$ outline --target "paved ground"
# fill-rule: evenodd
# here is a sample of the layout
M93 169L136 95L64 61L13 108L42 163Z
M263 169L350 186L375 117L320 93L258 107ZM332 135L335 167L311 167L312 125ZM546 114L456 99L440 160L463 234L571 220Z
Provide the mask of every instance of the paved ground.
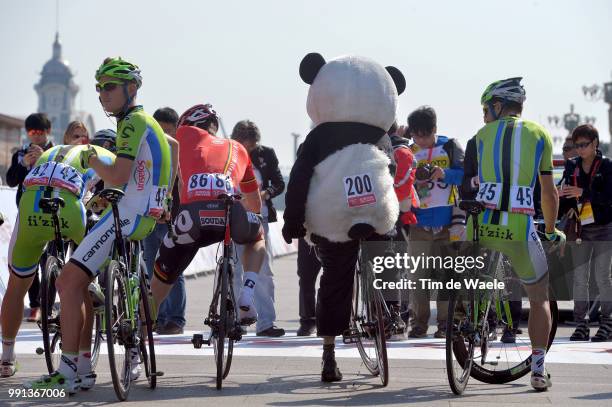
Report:
M456 397L451 393L446 380L443 342L431 339L393 343L390 347L390 384L385 388L381 388L379 379L369 375L353 347L338 345L338 360L345 377L342 382L326 385L319 382L320 360L320 341L316 338L295 338L295 331L298 325L297 283L295 273L295 255L276 260L274 267L276 274L278 325L287 329L288 336L276 339L257 338L251 332L237 347L232 368L222 391L217 391L214 384L215 370L211 349L194 350L188 342L192 333L203 328L202 322L212 289L210 277L188 280L188 320L185 335L158 337L158 367L165 372L156 390L150 391L143 380L136 383L126 404L159 405L200 405L204 403L221 403L225 406L244 405L296 406L313 405L343 406L396 405L470 406L476 405L535 405L612 406L612 344L577 344L567 342L572 327L561 327L547 367L553 376L553 387L548 393L534 393L526 378L507 385L488 385L471 380L464 396ZM10 399L9 389L21 388L22 381L43 374L44 358L33 353L41 337L33 324L24 324L17 349L20 365L20 372L12 378L0 380L0 405L37 405L59 403L68 406L105 404L116 401L106 360L103 354L98 370L98 383L94 390L59 400Z

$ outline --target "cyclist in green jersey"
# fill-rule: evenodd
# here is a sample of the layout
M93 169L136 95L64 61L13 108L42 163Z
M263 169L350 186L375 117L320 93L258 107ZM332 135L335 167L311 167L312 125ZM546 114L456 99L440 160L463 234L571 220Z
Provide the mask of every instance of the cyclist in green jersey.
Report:
M533 223L533 190L538 176L541 184L541 204L546 226L546 238L550 241L565 241L565 235L555 228L558 206L558 194L552 177L552 141L547 131L540 125L520 117L525 96L524 87L520 84L521 78L511 78L495 82L487 87L481 98L485 124L475 136L479 175L472 180L478 187L477 199L485 205L486 209L479 217L479 238L487 246L507 255L522 282L530 301L529 333L532 346L532 372L531 383L535 390L544 391L551 385L550 376L545 372L544 361L551 325L551 317L548 296L548 272L546 257ZM469 227L468 237L475 232Z
M40 198L62 197L65 203L59 214L60 228L64 237L77 243L81 242L85 233L86 217L82 197L99 179L93 169L83 168L80 163L80 154L88 146L78 145L60 145L47 150L40 156L23 182L23 192L19 203L18 214L10 242L8 259L10 274L7 290L2 303L2 322L3 352L0 373L1 377L11 377L17 370L14 350L15 338L20 327L23 313L23 299L34 277L46 244L54 239L54 229L50 214L43 213L39 206ZM100 159L109 164L114 161L115 155L100 147L94 147ZM89 340L81 346L89 348L91 340L91 324L89 324ZM87 306L89 318L93 316L90 300Z
M106 58L96 73L96 89L100 95L100 101L105 111L117 119L116 159L112 166L104 163L93 148L83 151L80 158L83 166L93 168L107 186L119 186L125 193L118 205L123 235L132 240L141 240L153 230L157 219L164 217L170 199L171 153L167 138L158 123L135 102L137 92L142 84L141 72L137 66L120 58ZM85 237L61 272L56 284L60 296L62 336L62 357L57 371L30 384L34 388L65 388L73 392L79 389L76 368L78 362L80 333L83 322L82 309L85 289L107 261L113 243L114 223L112 213L109 207L102 215L99 221ZM135 347L130 353L133 380L138 377L141 369L138 351Z

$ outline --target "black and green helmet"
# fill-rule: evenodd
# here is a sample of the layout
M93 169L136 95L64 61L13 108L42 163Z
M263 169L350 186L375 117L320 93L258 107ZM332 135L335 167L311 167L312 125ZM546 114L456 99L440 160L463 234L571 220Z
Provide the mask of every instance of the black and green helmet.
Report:
M115 58L107 58L97 70L95 76L96 80L99 81L102 76L107 76L128 81L135 81L138 88L142 85L142 79L141 72L137 65L136 65L124 60L120 56Z

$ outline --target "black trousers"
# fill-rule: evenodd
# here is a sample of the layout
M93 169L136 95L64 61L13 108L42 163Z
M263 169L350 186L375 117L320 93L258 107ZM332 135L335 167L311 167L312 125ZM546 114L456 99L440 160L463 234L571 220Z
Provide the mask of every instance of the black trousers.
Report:
M340 243L324 242L317 244L317 251L323 268L317 297L316 312L316 323L318 336L339 336L349 327L351 308L351 302L359 245L358 240Z
M309 246L304 239L299 239L298 245L297 266L297 272L299 280L299 314L301 323L306 322L315 321L316 315L315 299L316 295L315 290L316 281L322 265L316 255L314 247Z

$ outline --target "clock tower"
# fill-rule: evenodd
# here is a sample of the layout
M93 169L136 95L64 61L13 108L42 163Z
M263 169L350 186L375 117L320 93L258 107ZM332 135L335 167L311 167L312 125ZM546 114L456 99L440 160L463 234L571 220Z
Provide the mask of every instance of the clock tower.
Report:
M55 144L62 144L63 134L69 123L77 114L74 107L76 94L78 93L79 87L73 82L73 74L69 66L68 62L62 59L62 52L61 45L59 41L59 33L56 33L53 49L52 58L46 62L41 73L40 81L34 87L39 97L38 108L38 112L43 112L47 114L52 123L52 139Z

